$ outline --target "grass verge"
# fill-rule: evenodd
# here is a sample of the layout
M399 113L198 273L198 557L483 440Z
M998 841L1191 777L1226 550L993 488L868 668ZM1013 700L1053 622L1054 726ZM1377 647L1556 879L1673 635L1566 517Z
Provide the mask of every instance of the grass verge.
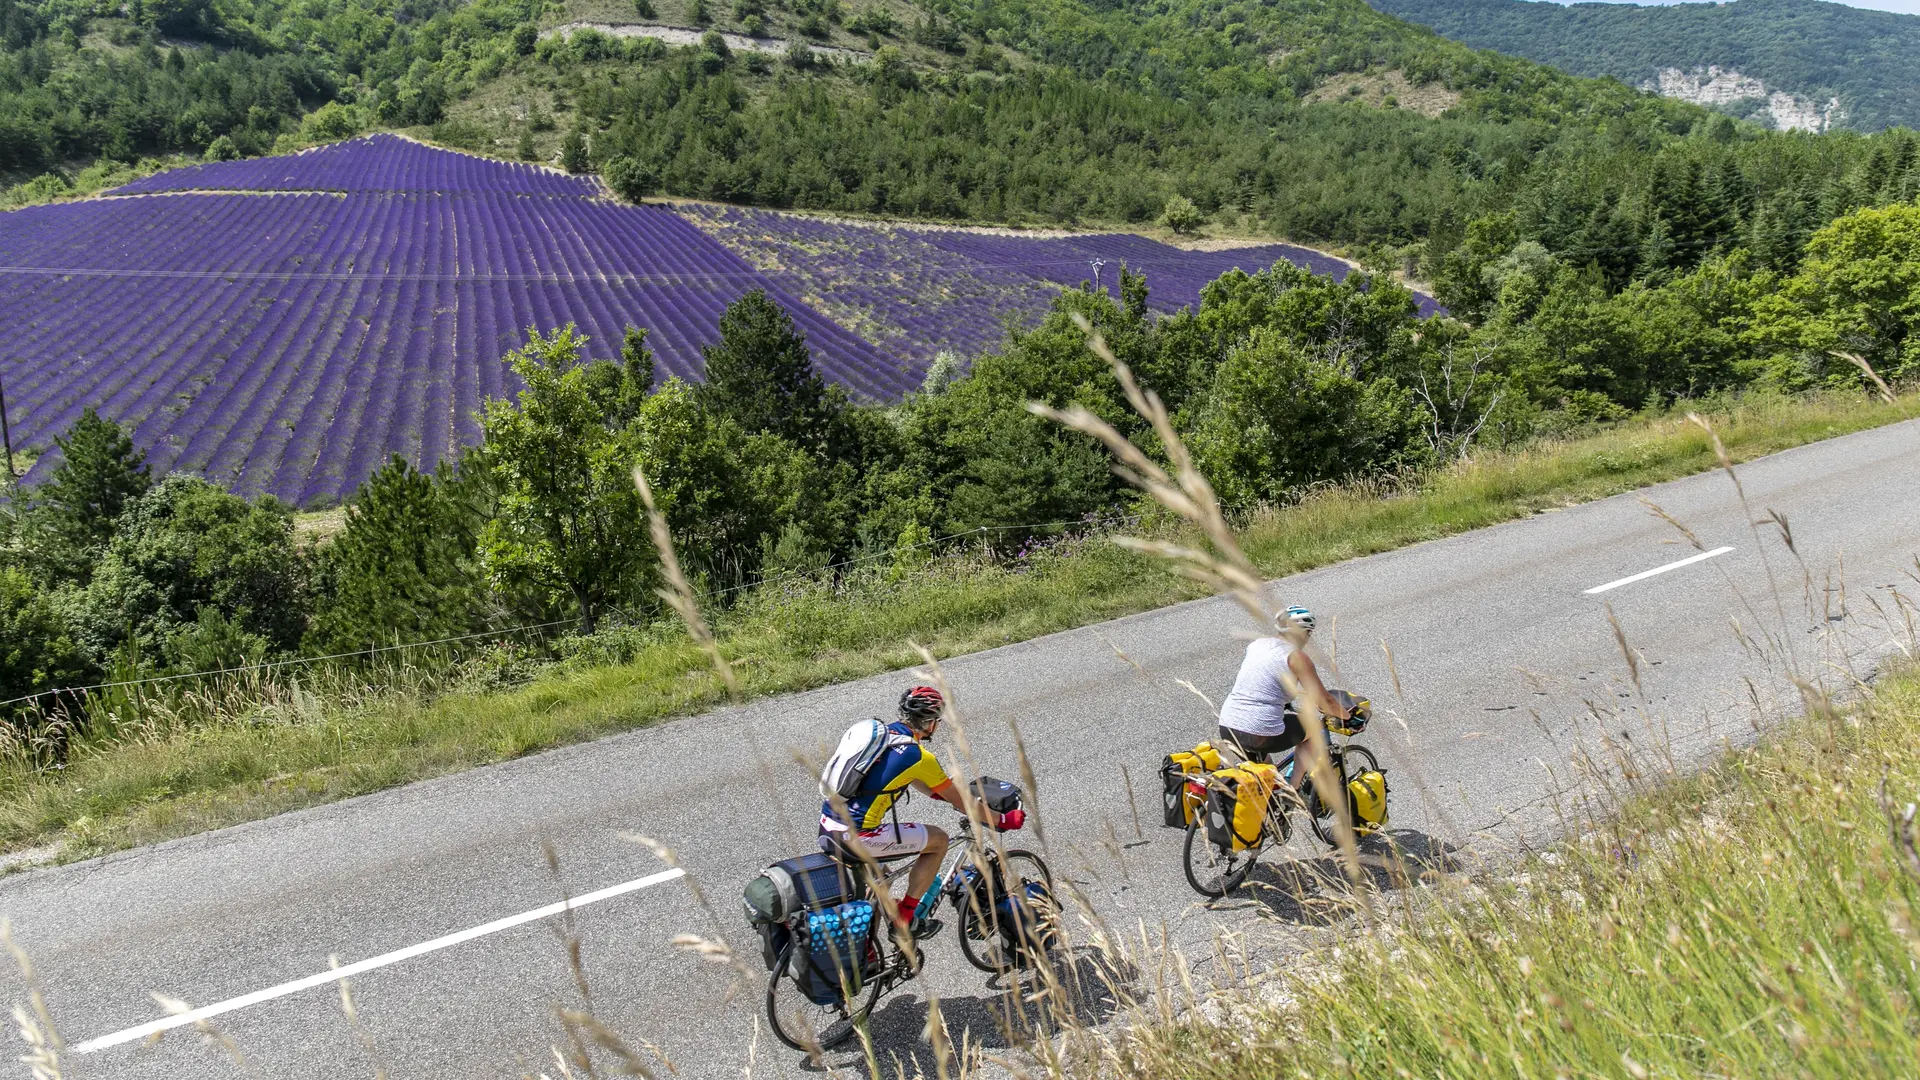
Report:
M662 633L625 665L554 673L516 691L438 696L378 695L299 723L244 721L183 729L161 728L77 748L65 769L46 773L19 761L0 764L0 847L11 850L55 844L66 860L250 820L699 712L725 700L706 660L681 634ZM881 572L839 589L817 584L764 588L715 620L722 648L737 662L746 696L808 689L917 663L907 641L919 641L944 658L1202 596L1202 588L1108 543L1090 539L1060 546L1016 565L986 565L963 559ZM1708 469L1716 463L1705 435L1679 417L1663 417L1479 461L1429 477L1417 487L1390 493L1365 485L1327 490L1293 506L1256 515L1243 528L1243 545L1264 574L1280 576L1590 500ZM1754 398L1716 412L1715 423L1730 452L1739 460L1920 415L1920 397L1887 405L1837 398Z
M1859 708L1801 721L1706 772L1641 791L1581 839L1498 878L1432 884L1375 934L1351 936L1328 968L1283 984L1274 1004L1237 1006L1211 1022L1143 1025L1123 1033L1103 1056L1098 1074L1202 1080L1255 1076L1477 1078L1920 1076L1920 864L1913 827L1892 822L1879 801L1882 781L1898 805L1920 798L1920 674L1910 669L1887 679Z

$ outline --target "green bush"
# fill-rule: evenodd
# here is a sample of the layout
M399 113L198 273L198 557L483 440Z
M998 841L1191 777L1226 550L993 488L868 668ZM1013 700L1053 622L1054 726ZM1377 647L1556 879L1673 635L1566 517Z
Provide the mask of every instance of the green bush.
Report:
M71 616L76 640L92 662L104 665L127 644L170 663L178 660L169 647L174 634L201 622L203 607L276 652L296 648L306 627L306 566L294 544L291 510L269 498L252 504L197 478L176 474L165 478L127 505L85 588L75 597Z

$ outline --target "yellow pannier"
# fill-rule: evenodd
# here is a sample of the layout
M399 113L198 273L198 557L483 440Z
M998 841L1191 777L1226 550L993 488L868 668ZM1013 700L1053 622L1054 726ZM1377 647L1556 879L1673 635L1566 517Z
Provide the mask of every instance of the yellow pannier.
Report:
M1204 774L1219 769L1221 765L1220 753L1209 742L1202 742L1190 751L1177 751L1166 756L1161 772L1163 783L1163 824L1169 828L1186 829L1200 808L1200 799L1188 793L1187 782Z
M1385 775L1379 771L1367 770L1349 780L1348 789L1355 830L1363 834L1369 834L1385 827L1387 823L1387 787Z
M1215 772L1212 777L1206 819L1208 839L1221 850L1242 850L1260 845L1265 829L1269 805L1281 781L1278 771L1273 765L1262 763L1246 763Z

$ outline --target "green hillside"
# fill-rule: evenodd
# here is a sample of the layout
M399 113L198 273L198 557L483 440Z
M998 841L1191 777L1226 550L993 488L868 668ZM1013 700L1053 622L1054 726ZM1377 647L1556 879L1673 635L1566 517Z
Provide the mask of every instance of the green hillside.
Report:
M1692 3L1658 6L1605 3L1562 4L1524 0L1374 0L1375 7L1470 45L1525 57L1585 76L1611 76L1636 86L1653 79L1662 68L1692 69L1716 66L1759 79L1769 88L1821 103L1837 95L1848 115L1847 127L1871 131L1920 124L1920 17L1861 9L1819 0L1741 0L1720 4Z

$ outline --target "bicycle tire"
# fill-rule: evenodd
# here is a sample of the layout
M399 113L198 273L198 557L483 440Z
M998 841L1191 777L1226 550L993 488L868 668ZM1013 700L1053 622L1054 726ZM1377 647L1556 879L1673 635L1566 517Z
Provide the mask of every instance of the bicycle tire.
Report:
M1236 853L1230 852L1223 854L1206 838L1203 824L1197 821L1188 826L1183 849L1183 867L1188 884L1199 894L1212 898L1222 898L1244 882L1257 859L1259 848L1248 848ZM1227 868L1216 877L1202 878L1196 871L1196 853L1209 866L1218 865L1218 860L1224 858ZM1236 867L1234 861L1236 855L1245 857Z
M1339 790L1344 797L1349 779L1360 772L1379 769L1378 760L1370 750L1358 744L1348 744L1333 756L1338 774L1337 780ZM1335 815L1331 813L1321 817L1316 811L1321 808L1316 790L1309 795L1309 818L1315 836L1329 848L1338 848L1338 836L1334 826ZM1366 761L1366 769L1350 770L1347 766L1346 759L1348 755L1357 755ZM1310 779L1307 786L1312 787Z
M876 1004L884 981L883 975L877 974L854 996L856 1003L864 997L864 1003L851 1010L843 1003L837 1006L824 1006L813 1002L801 993L795 980L787 975L794 948L791 942L781 950L771 973L765 997L765 1009L768 1021L776 1037L789 1048L810 1053L817 1047L822 1052L833 1049L850 1039L864 1023ZM811 1010L832 1018L823 1026L808 1017Z
M1031 967L1036 959L1034 945L1039 945L1038 954L1043 956L1053 951L1047 942L1057 941L1057 929L1047 934L1045 941L1013 945L1004 952L1011 952L1011 960L987 952L990 943L1005 943L1006 939L1000 927L989 925L977 939L972 932L980 921L993 922L993 913L977 911L978 897L969 891L956 905L957 933L962 954L972 966L987 973L1001 973L1010 969ZM1049 867L1038 854L1028 849L1013 848L1006 850L1002 867L1015 863L1028 863L1035 869L1049 896L1053 895L1053 878ZM1043 918L1058 920L1058 904L1056 900L1054 912L1043 914ZM1021 877L1022 886L1029 879Z

